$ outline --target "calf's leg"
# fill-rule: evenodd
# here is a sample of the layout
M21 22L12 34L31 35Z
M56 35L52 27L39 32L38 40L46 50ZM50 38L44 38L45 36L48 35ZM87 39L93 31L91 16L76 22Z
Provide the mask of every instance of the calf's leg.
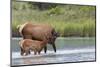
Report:
M28 55L29 54L29 50L25 50L25 52L26 54L24 55Z
M36 49L35 51L34 49L34 55L38 54L37 53Z
M21 51L21 55L23 55L25 52L20 46Z

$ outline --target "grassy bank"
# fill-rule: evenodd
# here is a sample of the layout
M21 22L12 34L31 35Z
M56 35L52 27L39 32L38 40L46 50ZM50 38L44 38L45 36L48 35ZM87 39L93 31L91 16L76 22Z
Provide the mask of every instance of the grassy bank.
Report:
M95 36L95 24L92 20L91 23L83 22L85 23L69 23L71 22L67 23L61 22L55 23L57 22L53 23L51 23L49 24L53 26L51 27L54 27L56 31L58 31L60 34L60 36L83 36L81 37L85 36L83 37L87 36L91 36L89 37L94 36ZM12 28L13 32L18 32L16 28L18 24L19 25L21 23L15 24L17 23L13 24ZM46 22L46 24L47 24L47 23Z
M13 5L12 10L12 32L14 33L18 33L17 28L16 30L17 25L24 23L28 21L29 22L38 23L42 23L46 24L44 23L48 24L47 23L53 26L56 30L57 31L59 32L61 36L79 36L83 37L88 36L92 37L95 36L95 7L93 6L88 6L72 5L57 5L56 7L48 8L50 9L41 10L38 8L33 8L33 5L31 3L25 2L13 2L12 7Z

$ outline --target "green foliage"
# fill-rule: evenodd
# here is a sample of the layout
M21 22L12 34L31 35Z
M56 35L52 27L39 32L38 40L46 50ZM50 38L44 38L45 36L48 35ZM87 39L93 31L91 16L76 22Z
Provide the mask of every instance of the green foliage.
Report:
M50 15L58 15L62 14L62 10L58 7L54 7L56 8L50 8L52 9L48 10L47 14Z
M39 7L37 6L38 4L33 5L35 4L31 2L18 2L14 1L13 3L12 1L12 31L15 32L17 31L16 27L18 26L16 25L22 24L28 21L28 22L39 23L49 24L53 26L56 30L57 31L60 33L60 36L83 36L81 37L86 36L95 36L95 7L93 6L88 6L72 5L59 5L45 4L49 6L45 7L44 7L43 3L42 6L43 4L42 8L47 8L43 10L42 10L36 7Z

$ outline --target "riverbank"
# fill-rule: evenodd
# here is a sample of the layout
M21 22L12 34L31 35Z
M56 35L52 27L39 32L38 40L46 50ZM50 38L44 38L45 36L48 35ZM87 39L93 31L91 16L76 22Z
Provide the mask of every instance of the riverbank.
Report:
M91 37L95 36L96 32L95 33L96 27L95 29L95 24L92 20L91 22L87 21L89 22L77 23L73 23L69 22L71 23L66 23L62 22L61 24L61 22L57 23L59 22L51 23L50 25L55 28L56 31L60 33L60 36L65 37L75 36L82 37ZM16 30L17 25L20 25L18 24L14 25L15 23L12 25L12 36L20 36L20 33L19 35L17 28ZM21 24L21 23L20 22L20 24ZM33 22L33 24L34 24L34 23ZM45 24L45 23L44 22L44 24ZM46 22L46 24L47 24L47 23ZM49 23L48 22L48 24L49 24Z
M48 24L55 28L56 31L60 33L60 36L65 37L75 36L84 37L92 37L96 35L96 26L95 28L96 23L95 6L90 6L74 5L67 4L65 5L61 4L57 4L43 3L37 3L23 2L19 2L13 1L12 4L12 25L11 23L12 29L12 36L21 36L18 34L17 25L22 24L26 22L32 22L33 24L35 23L44 24ZM47 9L45 6L43 5L47 5ZM38 6L42 6L41 8L39 7L38 9Z

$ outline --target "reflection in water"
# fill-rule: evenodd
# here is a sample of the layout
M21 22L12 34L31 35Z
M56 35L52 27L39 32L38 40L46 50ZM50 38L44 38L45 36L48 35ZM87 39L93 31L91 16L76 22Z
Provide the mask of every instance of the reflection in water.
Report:
M38 63L39 64L46 63L45 59L41 57L36 58L38 57L34 58L29 58L31 59L27 58L23 58L22 60L24 65L25 64L37 64Z
M26 64L46 64L48 61L53 62L55 60L56 62L58 60L58 56L56 55L48 55L40 56L42 55L38 56L40 55L31 57L27 58L24 58L26 57L22 58L22 60L23 62L21 63ZM54 58L55 58L56 59L54 59Z
M78 50L77 51L75 50L69 50L59 51L56 53L51 53L49 50L48 54L44 54L43 51L41 55L36 55L32 54L28 56L20 56L20 55L16 57L13 57L12 62L13 62L12 65L22 65L37 64L43 64L52 63L56 63L71 62L86 61L95 61L95 49L82 49ZM17 56L19 54L18 52ZM60 53L61 52L63 53Z
M22 58L23 64L32 64L33 63L32 60L23 58L23 60Z
M59 39L59 37L56 41L57 51L55 54L54 51L52 49L51 45L46 46L49 48L47 48L48 50L46 54L42 51L40 55L34 55L34 53L30 54L32 55L25 56L21 56L20 54L20 50L18 44L18 43L20 39L12 39L11 45L12 47L12 65L22 65L37 64L43 64L52 63L56 63L71 62L86 61L95 61L95 38L63 38Z
M95 48L95 38L94 37L92 38L88 37L90 38L80 38L82 37L78 38L67 38L63 37L65 38L57 38L57 40L55 42L57 49L57 51L60 50L64 49L62 50L66 49L64 50L68 49L72 49L85 48L91 48L91 47ZM19 44L20 37L19 39L17 38L12 38L11 45L12 52L19 52L20 50L20 48L18 44ZM53 50L52 46L51 45L47 45L47 49L49 50ZM47 50L47 52L48 52L48 51Z

